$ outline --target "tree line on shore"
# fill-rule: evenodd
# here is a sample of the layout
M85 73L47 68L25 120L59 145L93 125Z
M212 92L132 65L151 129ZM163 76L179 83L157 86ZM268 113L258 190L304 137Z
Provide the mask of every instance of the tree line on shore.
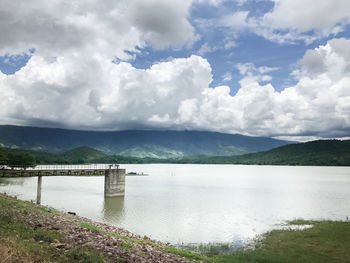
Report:
M19 167L23 168L34 167L36 166L36 159L34 155L28 152L24 151L12 151L4 148L0 148L0 167Z

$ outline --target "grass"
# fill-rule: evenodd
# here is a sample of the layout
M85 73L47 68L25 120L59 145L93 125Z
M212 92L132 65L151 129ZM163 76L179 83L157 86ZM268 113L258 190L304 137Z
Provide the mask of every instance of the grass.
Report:
M313 227L302 230L294 230L290 229L280 230L274 230L265 234L261 240L256 242L254 249L238 249L234 254L226 255L207 253L207 256L201 259L207 262L222 263L228 262L237 263L262 263L266 262L273 263L326 263L330 262L335 263L345 263L350 262L350 222L332 221L307 221L300 219L288 222L291 225L313 225ZM217 245L213 244L211 248L206 247L205 251L210 252L216 251L220 254L222 244ZM181 254L178 250L176 254ZM188 258L193 258L190 254ZM185 253L183 256L187 257Z
M229 243L207 243L203 244L196 245L191 244L187 245L183 245L179 248L190 251L207 257L211 257L219 255L226 255L235 253L238 249L238 248Z
M168 246L164 248L171 253L187 258L187 259L199 261L200 260L204 261L208 261L210 259L206 257L189 251L177 248L173 246Z
M126 251L131 250L132 250L132 246L129 244L125 242L124 243L123 241L122 246Z
M34 240L39 242L41 241L49 243L53 243L55 240L59 240L61 239L61 235L57 232L53 231L49 231L44 229L39 229L32 231L35 233L30 233L30 234L34 239Z
M84 222L80 222L79 225L84 228L86 228L92 231L97 231L102 232L98 227L90 223Z
M104 261L103 257L96 251L89 249L84 249L72 248L67 254L68 263L69 262L73 262L92 263L103 263Z
M297 221L291 221L290 224L310 224L314 227L299 231L301 230L276 230L272 231L266 235L262 245L260 246L260 250L266 253L269 252L269 255L274 255L285 258L285 262L321 262L350 262L350 222L319 221L305 221L299 220Z
M0 199L0 207L12 207L11 211L12 210L17 210L24 213L29 212L50 213L57 213L57 211L51 208L46 207L42 206L37 206L32 203L28 201L25 201L17 200L16 197L9 197L5 195L1 194L0 193L1 198Z
M31 227L27 222L27 217L28 213L43 213L48 214L57 213L53 209L37 206L32 203L11 198L4 195L0 195L0 248L1 262L25 263L44 262L70 262L75 263L82 262L86 263L93 262L103 262L103 257L97 251L82 249L77 247L69 250L65 254L57 250L49 245L55 241L62 242L62 237L58 231L52 230L48 230L40 227L36 228Z
M0 236L3 242L1 242L3 250L6 250L10 261L15 262L15 261L22 262L35 262L39 258L45 258L47 262L57 262L56 258L60 259L61 256L49 246L49 243L60 239L61 237L59 233L55 231L42 229L35 229L30 227L26 222L25 216L31 209L31 205L35 211L42 213L46 213L46 211L33 205L28 202L24 202L3 196L0 197ZM41 241L41 245L40 243L34 241Z
M40 254L38 254L24 246L23 246L21 242L19 243L16 238L12 237L1 237L0 240L0 248L1 262L25 263L29 263L40 262ZM48 259L44 262L53 262Z
M316 222L311 220L306 220L298 218L299 219L295 219L287 222L287 225L312 225Z
M235 249L229 244L202 244L198 246L189 246L185 248L200 253L198 254L174 247L165 248L170 252L192 260L213 263L310 263L350 263L350 222L334 221L314 221L297 219L288 222L288 225L312 225L312 227L301 230L284 229L282 230L274 230L263 235L261 239L253 244L254 248L246 249L243 248ZM224 254L229 252L231 254Z

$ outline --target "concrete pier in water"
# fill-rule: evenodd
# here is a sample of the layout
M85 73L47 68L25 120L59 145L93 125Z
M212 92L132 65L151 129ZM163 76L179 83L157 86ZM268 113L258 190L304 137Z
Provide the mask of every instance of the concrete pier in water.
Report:
M42 180L42 176L38 176L37 191L37 198L36 202L37 204L41 204L41 196Z
M125 194L125 169L119 169L119 166L113 166L111 165L105 172L105 197L109 197L124 196Z

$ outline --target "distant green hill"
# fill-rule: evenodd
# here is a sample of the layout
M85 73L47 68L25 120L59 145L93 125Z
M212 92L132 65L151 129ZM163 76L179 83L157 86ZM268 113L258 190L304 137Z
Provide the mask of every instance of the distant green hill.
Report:
M0 147L0 165L17 166L21 166L25 164L24 166L28 166L44 164L80 164L103 163L143 163L147 160L138 158L114 155L108 155L96 150L89 147L83 146L85 147L79 147L74 149L59 153L50 153L46 152L29 150L4 148ZM153 160L159 160L158 158Z
M85 163L89 162L93 162L94 160L106 157L107 155L97 150L93 149L89 147L84 146L82 147L78 147L60 154L62 157L72 161L73 162L85 162Z
M237 156L217 156L209 157L205 155L189 156L178 158L163 159L146 157L142 158L111 154L110 155L86 146L73 149L59 153L50 153L38 151L16 149L0 148L0 165L10 163L19 163L23 160L27 160L31 164L34 156L34 163L39 164L71 164L104 163L117 163L121 164L132 163L201 163L224 164L247 164L270 165L309 165L332 166L350 166L350 140L341 141L339 140L319 140L310 142L297 144L292 144L276 148L269 151L248 154Z
M292 144L276 148L268 151L256 153L252 153L239 156L220 156L205 158L199 161L205 163L239 164L279 165L310 165L343 166L350 166L350 140L346 140L342 141L338 140L318 140L310 142L296 144Z
M289 142L270 138L245 136L237 134L227 134L214 132L196 131L161 131L149 130L109 131L85 131L58 129L28 127L10 126L0 126L0 146L11 148L17 148L58 153L64 151L77 147L86 146L96 149L105 153L143 158L145 157L162 159L173 158L180 159L185 156L198 155L216 156L219 155L237 155L252 152L256 152L268 150L276 147L288 144Z

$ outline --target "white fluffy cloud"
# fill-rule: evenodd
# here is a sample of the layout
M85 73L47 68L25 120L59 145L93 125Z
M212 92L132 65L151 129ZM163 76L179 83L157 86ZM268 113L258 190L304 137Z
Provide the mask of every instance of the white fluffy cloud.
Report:
M236 11L221 18L217 21L212 22L212 26L218 26L229 27L238 32L249 30L272 41L281 43L288 42L293 42L299 40L309 43L319 38L326 37L330 35L335 35L345 30L346 26L350 25L350 1L346 0L328 1L330 0L270 0L274 3L274 7L268 12L261 16L250 16L250 10L244 10Z
M198 56L158 63L145 70L134 68L130 63L122 62L116 65L103 57L65 59L47 60L35 55L30 59L27 65L13 75L0 74L0 85L2 94L0 119L4 122L22 124L59 126L90 129L117 129L151 127L201 129L256 135L290 136L299 135L334 136L347 136L350 128L350 39L333 39L323 46L308 51L300 61L300 69L292 74L299 80L297 84L278 93L263 77L267 73L277 69L266 67L257 67L249 63L236 65L242 73L241 86L236 95L231 95L229 86L209 88L212 78L210 65L206 60ZM262 86L261 81L267 83Z
M202 82L194 76L202 68L198 65L191 72L191 62L172 61L180 67L171 69L171 62L163 64L165 70L161 73L157 65L146 71L136 69L127 63L115 64L111 61L127 61L133 58L133 54L149 44L154 48L160 49L171 47L176 48L191 45L197 38L188 18L191 1L179 0L168 2L161 0L143 1L139 0L105 1L101 2L96 0L82 1L42 1L0 0L0 54L13 58L18 54L36 50L27 65L13 75L6 76L0 72L2 101L0 114L2 123L10 123L40 125L56 125L79 128L81 127L118 129L131 124L142 125L150 116L135 113L132 109L157 115L162 113L156 110L160 98L168 101L171 95L180 98L191 93L197 84L190 81ZM188 72L190 77L182 76L181 69ZM181 92L175 87L183 84ZM181 64L187 64L188 68L181 68ZM157 72L154 78L152 72ZM206 75L202 79L206 81Z
M142 0L135 0L131 2L128 12L131 22L145 34L143 34L150 43L156 48L160 49L170 47L180 47L186 44L192 44L196 39L193 26L189 22L187 19L189 15L189 11L192 1L184 0L169 1L157 0L150 0L146 1Z
M195 56L185 59L175 59L171 61L157 64L146 70L136 69L131 64L124 62L116 64L101 57L71 59L60 58L53 61L48 61L39 56L34 55L29 61L27 65L13 75L0 74L0 85L3 97L0 103L2 111L0 115L3 120L12 119L12 123L57 125L76 128L109 129L116 129L148 126L153 125L157 126L162 120L173 121L176 117L178 106L184 99L200 97L203 89L207 87L211 81L211 69L207 61L199 57Z
M214 6L219 6L224 3L227 2L229 2L233 0L195 0L195 2L203 4L208 4ZM248 1L246 0L234 0L232 1L234 2L239 6L243 5L243 4Z
M236 66L236 67L239 71L241 75L245 75L248 73L256 73L263 74L278 70L280 68L274 67L269 67L265 66L255 67L256 66L252 63L238 63Z
M36 52L46 57L50 56L54 57L84 52L86 56L96 53L127 60L131 56L124 51L136 52L138 47L144 47L147 41L157 48L178 47L191 44L196 38L194 29L187 19L191 1L175 0L168 3L162 0L140 1L142 0L118 1L108 0L103 2L95 0L83 1L66 1L62 0L52 1L39 0L33 1L7 0L0 0L0 55L22 53L34 48Z
M274 0L275 5L272 11L264 15L263 20L264 24L269 26L274 29L281 29L294 30L299 33L307 32L313 30L319 31L324 35L328 35L331 33L336 33L343 30L343 25L350 23L350 1L346 0L328 1L330 0Z
M185 101L179 108L180 119L190 127L199 124L215 127L223 131L243 133L254 135L291 135L348 136L350 129L350 59L349 55L350 49L350 40L344 39L333 39L324 46L308 51L300 62L301 69L293 74L298 78L298 82L295 86L287 88L281 92L277 92L271 84L262 85L258 82L263 80L263 74L275 69L266 67L258 69L251 64L238 64L238 68L244 76L240 82L241 87L235 96L230 95L230 87L224 86L204 90L202 99ZM322 67L314 63L314 59L322 63ZM185 112L186 117L182 116Z
M137 69L128 61L133 57L132 52L142 52L138 49L151 44L155 49L190 45L196 38L195 32L187 19L190 1L177 0L170 3L159 0L106 1L102 3L92 0L81 3L73 1L38 1L0 0L0 54L17 54L35 48L34 52L27 64L13 75L0 74L0 123L91 129L118 129L152 127L201 129L255 135L299 135L340 136L350 134L350 39L333 39L323 46L308 51L300 61L300 68L292 73L297 80L296 85L277 93L269 82L271 78L267 73L278 69L269 67L256 67L250 63L236 65L243 77L237 95L232 95L228 86L209 88L212 78L211 67L206 59L199 56L173 59L155 64L147 69ZM242 14L243 20L248 18Z
M120 129L129 125L142 126L149 119L157 120L158 115L162 117L162 110L159 106L163 100L167 102L170 109L176 105L176 101L197 92L195 88L204 81L206 86L211 73L201 76L201 71L206 63L195 58L178 60L162 64L162 70L157 64L147 70L138 70L125 62L116 64L111 61L127 61L133 59L133 53L139 53L143 47L150 45L156 49L181 47L191 45L197 38L188 18L191 1L179 0L168 2L160 0L143 1L139 0L105 1L90 0L86 1L42 1L0 0L0 56L5 55L10 59L34 49L34 52L27 65L13 75L0 74L0 91L2 95L0 119L2 123L61 126L80 128ZM200 79L195 77L199 73Z

